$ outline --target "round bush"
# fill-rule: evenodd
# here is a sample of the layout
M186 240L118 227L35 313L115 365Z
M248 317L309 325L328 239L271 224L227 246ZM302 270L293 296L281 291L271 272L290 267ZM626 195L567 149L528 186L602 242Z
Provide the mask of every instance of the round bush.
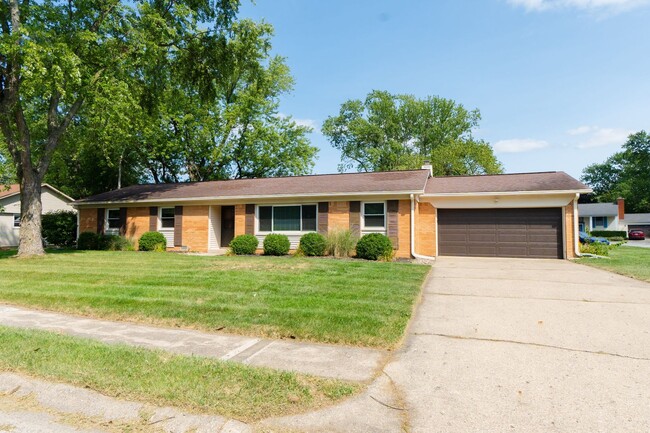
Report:
M138 243L139 251L165 251L166 247L166 240L163 234L158 232L145 232L140 238Z
M98 249L106 251L134 251L133 242L125 237L121 236L108 234L98 236Z
M289 239L286 235L280 234L270 234L265 237L263 245L264 249L264 254L267 255L280 256L288 254L290 247L290 243Z
M51 212L42 215L42 235L47 244L66 247L74 246L77 235L77 214L72 211L62 211Z
M300 238L299 247L302 252L307 256L324 256L327 245L326 237L318 233L307 233Z
M93 232L82 232L77 240L77 250L98 250L98 235Z
M356 246L357 257L369 260L377 260L380 258L388 258L392 256L393 248L391 241L387 236L379 233L371 233L360 238Z
M237 236L231 241L229 246L233 254L238 255L254 255L259 244L259 240L255 236L247 234Z

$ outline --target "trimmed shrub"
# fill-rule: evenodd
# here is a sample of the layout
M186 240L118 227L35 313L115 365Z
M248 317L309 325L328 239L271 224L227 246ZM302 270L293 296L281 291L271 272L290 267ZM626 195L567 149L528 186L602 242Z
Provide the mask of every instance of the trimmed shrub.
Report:
M98 250L98 235L93 232L82 232L77 240L77 250Z
M290 247L290 243L289 239L286 235L282 234L273 234L273 233L266 236L263 243L264 253L266 255L280 256L288 254Z
M327 246L326 238L322 235L314 232L315 233L308 233L302 236L299 243L299 249L304 255L309 256L324 256Z
M166 240L163 234L158 232L145 232L140 238L138 242L138 247L139 251L166 251Z
M593 242L595 243L590 243L580 244L580 253L599 255L600 256L608 256L609 254L610 246L600 243Z
M391 241L387 236L379 233L372 233L362 236L357 243L356 248L357 257L369 260L388 259L392 258L393 248Z
M609 238L616 237L621 237L625 239L627 238L627 232L625 231L616 231L598 230L594 230L590 232L590 236L599 237Z
M98 238L98 249L108 251L134 251L135 249L132 241L122 236L114 235L100 235Z
M71 247L75 245L77 234L77 214L72 211L62 211L51 212L42 215L42 236L47 244L65 247Z
M349 230L334 229L328 232L326 240L326 253L338 258L351 256L351 255L355 248L357 241L357 237Z
M237 236L231 241L229 246L232 253L236 255L253 255L256 251L259 244L258 238L252 235L247 234Z

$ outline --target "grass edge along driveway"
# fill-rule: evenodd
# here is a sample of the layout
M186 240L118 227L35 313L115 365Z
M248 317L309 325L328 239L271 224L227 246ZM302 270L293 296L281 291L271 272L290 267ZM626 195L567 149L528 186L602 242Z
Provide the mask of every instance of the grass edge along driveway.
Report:
M218 257L165 253L62 251L31 259L14 259L13 252L2 251L0 255L0 302L110 320L125 320L149 324L272 338L294 338L300 340L393 349L401 339L430 266L321 258L275 257Z
M294 414L316 409L333 403L356 393L363 385L337 380L327 379L193 356L186 356L122 345L107 344L81 338L65 336L43 331L21 330L0 326L0 370L26 374L47 380L63 382L82 387L88 387L105 395L157 405L169 405L199 413L212 413L250 423L268 417Z
M650 248L619 246L610 250L610 255L608 259L586 258L580 258L575 262L582 264L598 268L633 278L643 281L650 282Z

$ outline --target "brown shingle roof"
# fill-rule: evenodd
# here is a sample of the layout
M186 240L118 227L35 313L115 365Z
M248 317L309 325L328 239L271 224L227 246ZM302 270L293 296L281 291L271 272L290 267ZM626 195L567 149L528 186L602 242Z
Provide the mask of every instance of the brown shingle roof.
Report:
M185 183L136 185L100 194L76 201L76 203L111 202L153 201L158 200L243 197L316 195L353 194L423 192L429 172L425 170L364 173L354 173L251 179L246 179Z
M0 198L2 198L13 195L20 192L20 186L19 184L15 184L9 185L9 189L6 189L4 185L0 184Z
M444 177L434 177L427 182L425 194L475 193L506 192L551 191L578 191L591 190L587 186L563 172L539 172L537 173L524 173L497 175L458 176Z

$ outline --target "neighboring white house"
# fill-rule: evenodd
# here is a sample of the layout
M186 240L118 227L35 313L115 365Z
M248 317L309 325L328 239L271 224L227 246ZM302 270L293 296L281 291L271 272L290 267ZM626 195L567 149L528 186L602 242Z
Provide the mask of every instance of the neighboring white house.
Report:
M618 231L643 230L646 234L650 236L650 213L641 214L625 213L625 204L623 198L619 198L616 204L610 203L600 203L578 204L578 215L579 231L605 230Z
M0 247L10 247L17 246L19 241L20 215L20 188L18 184L10 185L8 191L0 184ZM47 184L43 184L41 196L43 213L47 213L60 210L73 211L77 212L70 204L73 199Z

